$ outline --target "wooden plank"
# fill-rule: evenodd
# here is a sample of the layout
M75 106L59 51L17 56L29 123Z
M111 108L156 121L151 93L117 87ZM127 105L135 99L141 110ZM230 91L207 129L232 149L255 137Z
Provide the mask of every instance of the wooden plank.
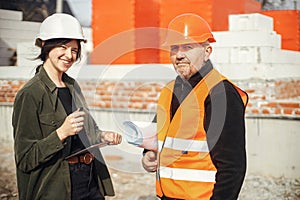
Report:
M37 31L23 30L21 31L20 29L19 31L7 29L1 29L0 34L0 38L11 38L28 39L34 39L36 37Z
M16 11L8 10L0 9L0 18L3 19L15 20L19 21L23 20L22 12L20 11Z
M3 29L21 30L29 30L38 32L39 31L40 23L36 22L22 21L11 20L3 19L0 18L0 30Z
M33 44L34 45L35 38L26 39L16 38L11 38L1 37L0 40L0 47L5 47L10 48L8 47L13 48L17 48L17 44L21 42L29 42Z

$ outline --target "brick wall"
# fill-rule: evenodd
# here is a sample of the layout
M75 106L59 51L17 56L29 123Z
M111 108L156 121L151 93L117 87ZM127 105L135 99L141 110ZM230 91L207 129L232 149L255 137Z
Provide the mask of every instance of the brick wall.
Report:
M296 118L300 118L300 80L292 80L287 79L283 80L275 80L261 81L257 80L255 81L247 82L244 87L249 96L249 102L246 110L247 116L263 117Z
M86 81L80 80L80 84L89 106L104 109L112 109L128 111L154 111L156 108L156 103L159 96L159 93L165 82L120 81L112 81L108 80L94 81ZM249 96L249 102L246 111L247 117L278 118L300 119L300 80L291 80L287 79L277 80L251 80L243 80L236 83L247 92ZM0 82L0 103L7 104L12 104L16 93L26 81L24 80L2 80Z
M124 81L120 82L112 81L102 81L98 82L94 81L80 81L80 84L85 95L87 101L90 106L102 108L111 109L142 110L155 110L156 106L156 102L158 98L160 90L161 90L163 83L149 83L137 81Z
M13 103L15 96L17 92L26 82L25 80L0 80L0 102L3 103L9 103L7 104Z

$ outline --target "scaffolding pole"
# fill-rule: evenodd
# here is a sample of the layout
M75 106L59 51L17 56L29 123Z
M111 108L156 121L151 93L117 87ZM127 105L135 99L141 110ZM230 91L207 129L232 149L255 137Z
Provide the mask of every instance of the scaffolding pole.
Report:
M63 0L56 0L56 13L62 13L63 11Z

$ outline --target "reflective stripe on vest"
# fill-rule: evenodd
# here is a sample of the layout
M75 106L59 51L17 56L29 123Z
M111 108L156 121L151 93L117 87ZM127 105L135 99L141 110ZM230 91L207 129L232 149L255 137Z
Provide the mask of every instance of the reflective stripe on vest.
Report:
M172 121L170 118L170 111L174 85L174 80L170 83L162 90L158 101L157 114L158 146L159 166L157 174L156 189L157 195L161 197L164 195L171 198L190 199L209 199L212 194L215 180L216 169L210 157L204 126L204 103L211 89L220 82L227 79L214 69L197 84L180 105L174 115ZM245 92L235 86L243 101L246 106L248 98Z
M186 169L172 168L164 167L160 167L160 178L167 178L175 180L191 181L204 182L215 182L215 177L216 171L204 170L198 170Z
M168 137L166 137L164 143L162 141L158 141L158 151L160 152L163 145L164 145L164 149L165 148L168 148L176 150L186 151L201 152L209 152L209 149L206 141L189 140L176 138Z

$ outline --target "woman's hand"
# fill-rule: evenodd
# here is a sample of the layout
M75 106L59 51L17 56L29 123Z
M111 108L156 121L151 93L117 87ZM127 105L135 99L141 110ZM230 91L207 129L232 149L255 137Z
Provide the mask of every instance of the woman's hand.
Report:
M100 138L100 142L110 144L108 145L113 145L120 144L122 140L122 136L120 134L110 131L102 131L101 134Z
M63 141L68 137L76 134L82 130L83 129L84 121L84 117L85 113L78 108L76 111L67 116L62 126L57 129L57 134L60 140Z

